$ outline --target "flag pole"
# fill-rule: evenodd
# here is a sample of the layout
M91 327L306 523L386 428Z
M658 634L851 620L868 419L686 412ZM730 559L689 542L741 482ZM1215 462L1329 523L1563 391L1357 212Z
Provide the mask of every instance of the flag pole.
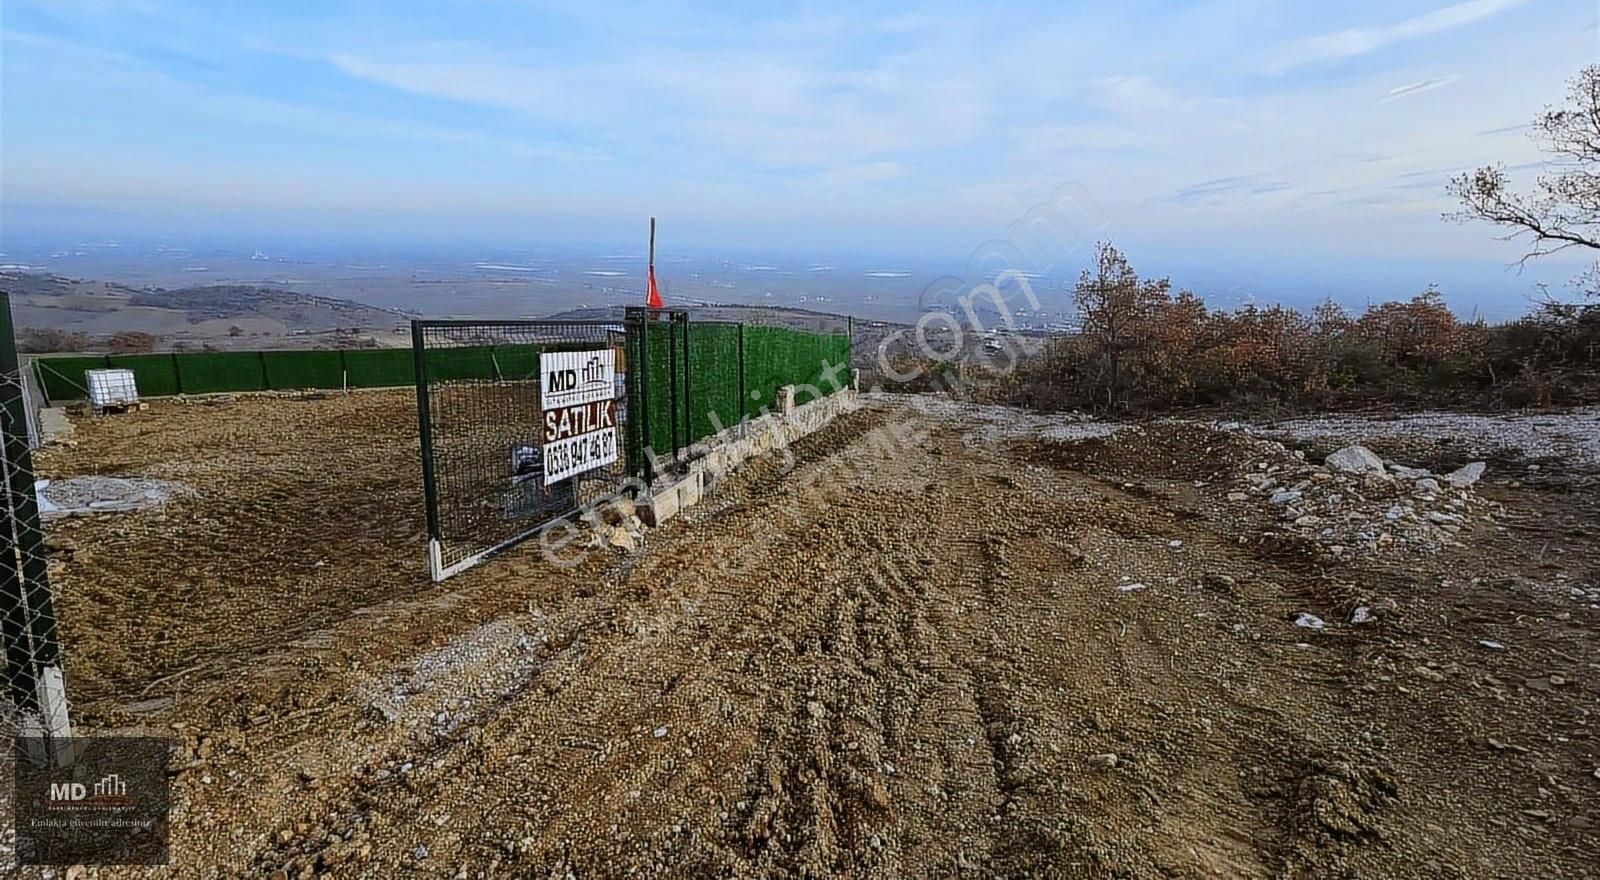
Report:
M647 308L660 309L664 307L664 303L660 297L654 270L654 255L656 224L656 219L651 216L650 221L647 280Z

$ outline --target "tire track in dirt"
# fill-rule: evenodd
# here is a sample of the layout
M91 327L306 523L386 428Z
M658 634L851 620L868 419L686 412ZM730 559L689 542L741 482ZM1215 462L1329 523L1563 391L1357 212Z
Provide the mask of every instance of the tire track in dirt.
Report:
M1419 834L1409 828L1420 754L1399 774L1388 768L1406 722L1366 694L1375 655L1393 666L1415 666L1399 625L1311 634L1288 623L1291 611L1345 601L1343 580L1248 537L1256 526L1218 513L1180 465L1143 477L1138 456L1118 458L1118 473L1048 466L920 409L878 405L797 443L792 471L776 458L722 483L700 508L649 535L643 553L555 573L525 547L463 577L452 601L397 602L363 618L364 632L312 638L327 661L300 667L327 676L314 691L327 714L246 727L253 749L228 748L180 776L179 874L201 874L202 853L294 875L308 868L352 876L424 875L833 877L963 876L1396 876L1448 874L1414 869ZM423 684L395 719L366 707L372 689ZM240 837L217 843L200 818L228 808ZM1466 723L1464 715L1416 721L1432 737ZM1530 866L1540 851L1524 845L1502 864ZM228 805L240 788L258 782L267 788ZM291 775L307 763L320 768L310 782ZM195 783L198 771L218 777L218 788Z

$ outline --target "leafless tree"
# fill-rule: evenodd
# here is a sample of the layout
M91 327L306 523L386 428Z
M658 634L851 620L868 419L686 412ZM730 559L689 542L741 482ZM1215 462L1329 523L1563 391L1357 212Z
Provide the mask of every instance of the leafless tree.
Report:
M1551 155L1550 171L1538 177L1533 194L1514 193L1502 166L1485 167L1453 178L1448 191L1461 200L1464 210L1448 216L1454 219L1487 221L1511 229L1505 239L1530 238L1530 248L1518 263L1574 248L1600 250L1600 64L1584 68L1571 82L1565 105L1548 108L1533 123L1534 137L1544 151Z

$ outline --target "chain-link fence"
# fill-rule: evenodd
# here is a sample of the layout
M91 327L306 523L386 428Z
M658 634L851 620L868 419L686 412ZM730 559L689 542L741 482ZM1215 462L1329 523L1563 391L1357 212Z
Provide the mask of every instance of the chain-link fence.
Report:
M46 751L62 751L70 743L71 727L55 613L30 444L28 393L16 352L9 295L0 292L0 476L2 480L0 506L0 640L3 644L5 705L0 708L0 735L25 737Z

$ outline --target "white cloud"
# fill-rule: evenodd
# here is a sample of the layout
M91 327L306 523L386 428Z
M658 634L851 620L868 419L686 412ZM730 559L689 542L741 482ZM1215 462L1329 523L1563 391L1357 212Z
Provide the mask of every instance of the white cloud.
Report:
M1289 46L1270 67L1277 72L1298 66L1363 55L1395 43L1425 36L1463 26L1488 18L1511 8L1524 4L1528 0L1466 0L1383 27L1366 29L1349 29L1304 39Z
M436 47L402 60L337 53L328 59L346 74L413 94L509 110L551 125L587 128L622 142L636 141L642 133L692 132L716 154L759 164L848 169L889 168L889 155L905 150L959 144L978 136L992 111L987 83L935 63L939 59L918 53L883 56L862 69L831 69L807 50L760 52L742 47L679 51L656 49L604 61L540 64L528 58L486 56L480 47Z
M1381 104L1423 93L1446 86L1462 78L1458 73L1444 76L1436 77L1396 87L1390 90L1386 96L1378 102Z

